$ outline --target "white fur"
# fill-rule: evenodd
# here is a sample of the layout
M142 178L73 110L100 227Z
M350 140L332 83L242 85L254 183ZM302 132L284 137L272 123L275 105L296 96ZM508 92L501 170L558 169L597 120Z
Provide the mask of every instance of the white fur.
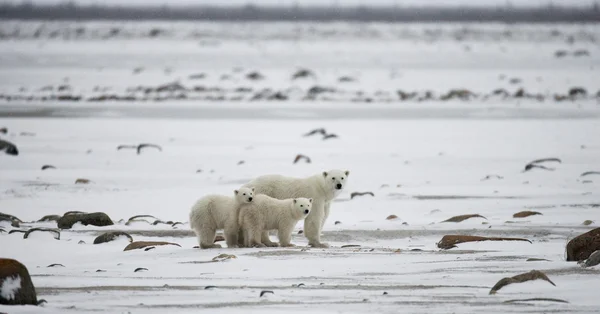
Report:
M241 206L239 212L239 225L243 231L244 245L247 247L260 246L258 247L273 246L278 244L268 241L268 230L276 230L281 246L286 247L295 246L290 242L293 229L298 222L304 219L309 215L312 204L312 199L303 198L299 198L280 200L261 194L257 194L254 201Z
M249 203L253 200L254 190L243 187L234 191L234 196L228 196L212 194L205 196L196 202L192 208L189 216L191 229L193 229L197 236L200 248L204 249L209 248L221 248L220 244L214 244L214 239L216 234L216 230L223 229L226 241L228 247L238 247L238 230L239 232L238 220L239 208L241 204Z
M316 247L328 247L327 243L321 243L320 239L321 231L325 222L329 215L330 203L341 191L347 183L349 171L335 170L325 172L304 178L296 178L279 175L266 175L258 177L243 186L254 188L256 194L264 194L277 199L285 199L302 197L313 199L312 209L304 223L304 233L309 241L309 245Z

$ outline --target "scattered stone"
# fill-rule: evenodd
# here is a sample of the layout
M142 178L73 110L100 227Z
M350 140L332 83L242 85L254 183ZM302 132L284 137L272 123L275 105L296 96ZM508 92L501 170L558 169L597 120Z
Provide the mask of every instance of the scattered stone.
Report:
M349 245L342 245L341 248L358 248L362 246L358 245L355 245L351 244Z
M398 219L398 216L391 214L393 215L389 215L387 218L386 216L386 220L391 220Z
M350 198L352 199L357 196L370 195L373 197L374 197L374 193L369 191L365 192L352 192Z
M134 271L134 272L147 271L149 270L147 268L139 267L140 268L136 268Z
M301 78L307 78L309 77L316 78L316 76L311 70L305 69L300 69L292 75L292 80L295 80Z
M542 213L534 211L523 211L513 214L513 218L523 218L528 217L534 215L542 215Z
M51 165L43 165L41 168L41 170L52 169L56 169L56 167Z
M470 236L464 235L445 235L437 244L438 248L443 249L448 249L455 248L457 244L470 242L489 241L523 241L527 242L532 243L531 241L526 239L520 238L493 237Z
M19 155L19 152L15 144L12 143L7 141L3 140L0 139L0 151L4 151L6 154L15 156Z
M85 244L87 243L83 240L81 240L77 243L80 244Z
M590 175L600 175L600 171L588 171L583 173L579 176L582 177Z
M231 254L227 254L223 253L224 254L220 254L211 259L213 260L211 261L217 262L221 262L232 259L236 259L238 257L236 256Z
M338 78L338 82L342 83L353 82L355 81L355 78L348 76L342 76Z
M507 300L503 302L506 303L514 303L523 302L542 301L552 302L565 303L569 303L569 302L564 300L551 298L531 298L527 299L517 299Z
M9 133L8 132L8 129L6 127L2 127L1 129L0 127L0 133L5 134Z
M581 224L587 226L592 224L595 222L591 220L586 220Z
M125 232L119 231L114 231L112 232L108 232L101 235L95 238L93 244L98 244L110 242L116 240L121 237L127 237L129 241L129 242L133 242L133 240L132 236Z
M264 290L260 292L260 297L263 297L263 295L269 293L274 294L274 292L269 290Z
M197 73L199 74L193 74L188 77L189 79L193 80L198 79L202 79L206 78L206 74L202 73Z
M16 217L14 216L2 213L0 213L0 222L3 221L7 221L11 223L11 226L16 228L20 227L20 223L22 223L22 221Z
M303 160L307 163L311 163L311 161L310 157L306 156L307 155L298 154L295 158L293 162L293 164L295 164L301 160Z
M532 270L532 271L511 277L506 277L497 282L492 288L489 293L491 295L496 294L498 290L508 285L515 283L522 283L528 281L536 280L540 279L548 282L554 286L556 286L545 274L540 271Z
M574 87L569 90L569 96L573 98L576 97L586 97L587 95L587 90L581 87Z
M5 305L37 305L38 303L36 292L29 273L26 267L21 263L14 259L0 258L0 304Z
M341 224L341 221L336 221L335 220L334 225L338 225Z
M106 270L99 269L97 270L95 271L97 272L106 272Z
M82 178L78 178L77 180L76 178L75 184L89 184L91 181L88 179Z
M529 258L525 261L527 262L538 261L550 261L550 260L538 258Z
M28 238L31 233L36 232L51 232L56 240L60 240L60 232L58 229L44 228L33 228L26 231L23 238L26 239Z
M47 266L47 268L58 267L66 267L62 264L54 263L56 264L51 264Z
M580 235L569 241L566 247L567 255L567 261L582 261L588 259L592 253L600 249L600 228L595 228L595 229Z
M74 224L79 222L84 225L104 226L113 225L114 223L107 214L100 212L96 212L94 213L80 213L66 214L57 221L58 228L63 229L70 229Z
M126 246L124 250L125 251L144 248L151 246L168 245L174 245L180 247L181 247L179 244L170 242L156 241L135 241Z
M576 50L573 52L573 56L575 57L590 56L590 52L588 50L584 49L578 49L580 50Z
M514 85L519 84L523 81L519 78L511 78L509 81L509 83Z
M251 72L246 75L246 78L250 80L261 80L265 78L262 74L256 71L252 72Z
M567 56L568 52L565 50L557 50L554 55L555 55L556 58L561 58Z
M469 100L471 98L476 96L474 93L468 90L464 89L454 89L456 90L451 90L446 94L441 96L440 99L441 100L445 101L453 99Z
M217 235L217 237L216 235L213 243L225 241L225 240L224 236L220 235Z
M584 263L582 263L582 266L587 267L592 267L597 265L600 264L600 250L596 250L598 251L595 251L586 259Z
M44 222L57 221L62 217L59 215L46 215L36 222Z
M441 222L461 222L468 219L473 218L482 218L488 220L485 217L478 214L466 214L468 215L463 215L455 216Z

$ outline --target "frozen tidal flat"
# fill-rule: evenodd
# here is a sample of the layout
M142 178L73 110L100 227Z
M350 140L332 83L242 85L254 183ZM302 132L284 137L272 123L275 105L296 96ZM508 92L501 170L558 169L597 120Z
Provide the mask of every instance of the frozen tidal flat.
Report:
M107 213L116 223L106 227L79 226L62 232L60 241L41 233L27 240L19 233L0 233L0 256L18 259L28 267L40 298L49 301L42 307L0 307L0 313L189 313L201 311L223 313L251 312L380 313L595 313L600 311L597 293L599 266L586 269L564 259L566 241L600 224L599 177L579 177L585 171L600 170L600 109L596 100L554 101L513 100L386 103L359 103L339 100L331 101L250 102L182 101L114 103L0 102L0 125L9 131L0 137L18 145L20 156L0 155L0 211L30 221L72 210ZM65 76L74 90L90 94L96 84L124 90L140 81L156 85L181 78L185 86L189 75L201 70L209 74L207 86L237 87L236 82L209 81L237 66L255 65L268 77L259 87L288 88L285 80L298 64L310 68L331 85L340 74L359 77L353 88L375 92L379 88L434 89L468 88L476 92L488 92L498 87L519 88L497 79L500 74L522 78L522 87L537 93L566 92L571 86L581 86L594 93L597 89L598 46L581 43L590 51L590 58L555 59L554 51L568 46L557 38L531 43L518 37L500 43L482 35L470 38L471 56L464 52L464 43L445 40L411 45L412 36L390 44L387 37L350 36L328 47L320 36L295 41L294 50L282 43L289 39L270 29L248 40L210 30L207 36L221 36L221 45L206 47L185 36L171 46L136 38L102 42L94 38L77 41L18 39L0 41L0 79L3 93L16 93L22 87L34 91L48 84L62 84ZM228 194L253 177L272 172L304 177L333 167L351 170L349 185L333 204L322 237L331 249L306 249L306 239L295 231L292 248L198 250L196 240L187 224L188 210L196 199L208 193ZM92 245L95 236L110 230L125 230L136 240L172 241L181 245L123 252L126 241ZM484 242L459 244L457 248L441 251L435 244L446 234L522 237L532 242ZM487 294L498 280L535 269L544 271L557 286L539 280L506 286L495 295ZM127 225L119 221L141 213L185 223L176 227L138 223ZM554 171L539 169L522 172L526 162L543 157L559 157L563 163L547 163ZM137 156L133 150L115 150L118 145L144 142L162 145L162 152L149 149ZM329 140L301 135L320 126L340 136ZM451 216L477 213L487 218L474 218L458 223L440 223ZM557 298L570 303L542 301L507 303L510 299ZM225 262L203 263L222 253L238 256ZM298 153L310 156L313 163L291 164ZM524 209L543 213L525 218L511 217ZM403 68L401 78L393 82L388 73L395 67ZM523 30L527 34L550 33L550 26ZM131 49L114 58L115 50L124 42ZM23 223L22 230L30 226L54 227L54 223ZM375 196L349 197L354 192L372 191ZM146 66L146 71L132 77L132 68ZM90 184L73 184L78 177L92 180ZM203 58L198 58L190 49L202 49ZM163 48L148 53L144 45ZM171 74L163 73L163 66L173 66ZM57 169L40 170L43 165L54 165ZM592 225L582 226L583 220L594 220ZM586 30L597 37L597 27ZM259 298L261 290L274 291ZM66 267L46 267L57 262ZM149 271L134 272L140 266ZM393 213L398 219L386 220Z

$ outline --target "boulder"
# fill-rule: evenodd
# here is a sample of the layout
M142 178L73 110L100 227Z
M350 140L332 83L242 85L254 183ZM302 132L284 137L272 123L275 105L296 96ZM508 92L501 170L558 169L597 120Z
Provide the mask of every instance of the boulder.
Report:
M0 304L7 305L36 305L38 304L36 292L27 268L22 264L14 259L0 258Z
M151 246L168 245L173 245L181 247L179 244L169 242L157 241L136 241L131 243L125 247L124 251L139 249Z
M119 231L115 231L113 232L108 232L96 237L93 243L95 244L99 244L109 242L116 240L121 237L127 237L129 241L130 242L134 241L133 240L132 236L125 232Z
M568 242L566 247L567 255L567 261L583 261L589 258L592 253L600 249L600 228L596 228L592 230L578 236Z
M114 223L107 214L100 212L96 212L94 213L82 213L66 214L57 221L58 228L63 229L70 229L75 223L79 222L84 225L104 226L113 225Z

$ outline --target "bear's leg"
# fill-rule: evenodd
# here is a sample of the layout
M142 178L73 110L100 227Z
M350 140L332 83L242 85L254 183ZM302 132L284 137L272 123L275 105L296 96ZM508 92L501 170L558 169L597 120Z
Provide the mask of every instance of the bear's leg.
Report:
M291 243L291 237L293 230L294 225L285 225L280 227L278 230L278 238L280 242L280 246L283 247L295 247L295 245Z
M316 206L319 204L315 204L312 211L306 218L304 222L304 232L306 237L309 241L309 245L318 248L326 248L330 246L326 243L321 243L320 241L321 227L323 218L324 210L324 205Z
M231 225L226 225L224 229L224 234L226 242L228 248L238 248L238 235L239 229L237 225L238 224L229 224Z
M221 248L221 245L217 244L214 243L214 241L216 233L216 229L205 226L202 227L199 233L199 237L200 247L202 249L217 248Z
M270 241L269 232L268 230L264 230L261 234L261 242L264 244L268 247L278 247L279 245L278 243Z
M324 226L325 222L327 219L330 213L330 202L326 202L324 206L324 214L321 223L320 233L322 231Z
M245 237L243 228L240 228L238 231L238 247L245 247Z
M249 247L266 247L266 245L261 242L261 236L262 232L256 228L250 228L255 230L249 230L248 235L250 243Z

